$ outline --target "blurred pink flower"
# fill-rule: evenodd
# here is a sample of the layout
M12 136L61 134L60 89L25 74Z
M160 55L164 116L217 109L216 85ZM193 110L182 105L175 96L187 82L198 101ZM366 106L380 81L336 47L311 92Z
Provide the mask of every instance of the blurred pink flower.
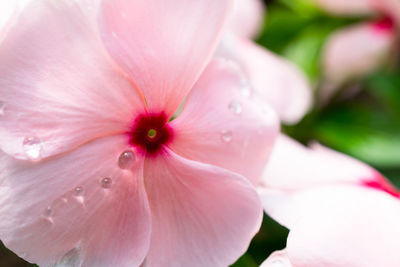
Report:
M220 59L211 60L232 1L199 0L195 1L177 0L102 0L99 12L97 1L37 0L24 9L10 28L0 47L0 149L4 151L0 155L0 239L20 257L43 266L51 266L55 263L71 266L138 266L145 260L147 266L225 266L234 262L247 248L251 239L258 230L262 219L261 203L251 182L257 185L279 128L275 113L259 107L252 97L243 92L242 75L236 64ZM182 113L174 121L169 119L186 98Z
M374 6L381 12L387 14L395 20L397 25L400 25L400 1L396 0L371 0L373 5Z
M381 1L379 0L308 0L315 2L319 7L328 12L332 14L339 15L356 15L354 16L374 14L376 10L373 5L373 1Z
M342 29L337 30L327 41L323 53L323 67L325 83L321 90L320 95L322 101L325 101L332 97L344 83L360 78L376 70L384 64L389 58L393 51L396 41L395 13L400 13L400 5L394 13L387 8L390 1L382 0L335 1L328 0L316 1L327 11L337 15L364 15L368 13L375 16L379 14L384 17L377 20L372 20Z
M321 96L322 100L326 100L336 93L337 88L344 83L353 79L362 77L367 74L371 73L379 68L390 56L395 43L396 36L394 28L389 20L386 19L382 21L362 23L342 29L337 31L328 39L323 52L323 66L326 83L322 89Z
M225 58L231 60L239 65L244 74L242 81L247 94L252 95L265 105L272 107L278 115L282 122L289 124L297 123L308 111L312 104L312 90L308 81L304 74L297 66L262 47L248 39L254 37L253 33L258 32L262 25L263 21L255 18L261 18L260 14L264 13L260 1L240 0L236 2L235 16L231 20L230 27L224 36L218 48L215 56ZM247 5L248 9L243 7Z
M271 106L278 115L281 121L288 124L292 124L298 122L309 110L312 104L312 90L307 79L298 67L289 61L284 59L247 39L240 38L232 34L226 34L217 50L217 55L221 57L228 58L239 64L245 74L244 83L248 83L248 94L252 94L259 100L267 105Z
M400 257L397 250L400 244L400 210L399 191L392 186L383 176L370 167L356 160L318 145L313 145L311 150L284 136L281 135L273 151L271 159L264 174L263 185L259 190L265 211L280 223L290 230L285 250L273 254L263 263L263 267L273 266L278 263L282 266L305 266L309 267L332 266L349 266L356 267L381 266L394 267L400 265Z
M262 28L265 18L266 11L262 0L236 0L234 3L234 7L233 16L230 21L229 25L229 29L237 35L243 38L253 38L257 36L260 32Z

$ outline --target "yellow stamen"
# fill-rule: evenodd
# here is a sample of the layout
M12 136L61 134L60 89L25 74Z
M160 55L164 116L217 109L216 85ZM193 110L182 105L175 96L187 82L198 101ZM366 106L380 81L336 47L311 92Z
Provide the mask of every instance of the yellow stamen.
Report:
M150 129L147 134L149 138L153 138L152 139L156 137L157 133L158 132L154 129Z

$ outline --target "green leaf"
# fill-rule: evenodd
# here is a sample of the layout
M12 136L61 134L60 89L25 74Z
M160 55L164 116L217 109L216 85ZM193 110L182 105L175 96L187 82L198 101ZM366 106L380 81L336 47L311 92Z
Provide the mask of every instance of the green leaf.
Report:
M254 260L249 254L244 254L237 262L230 266L233 267L257 267L258 265Z
M362 103L351 103L332 107L330 110L322 115L315 125L314 133L318 140L329 146L360 159L376 167L383 168L392 168L400 165L400 125L398 117L384 110L379 104L366 101L364 98Z
M272 51L276 53L281 53L286 46L308 25L311 23L310 17L305 16L297 15L290 10L284 7L278 5L274 5L269 8L269 10L266 21L265 28L263 32L258 39L258 43L268 48Z
M385 109L387 111L394 114L400 114L400 73L397 69L397 71L385 72L379 72L372 75L366 79L365 84L366 88L370 94L374 96L382 105Z

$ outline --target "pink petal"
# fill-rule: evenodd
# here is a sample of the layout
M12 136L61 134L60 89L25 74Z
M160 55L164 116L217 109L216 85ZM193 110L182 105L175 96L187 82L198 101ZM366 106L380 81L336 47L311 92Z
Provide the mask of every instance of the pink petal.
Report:
M400 243L400 232L398 227L400 223L400 204L399 200L379 191L356 187L344 186L322 188L301 193L293 199L293 204L287 212L295 211L302 214L298 221L292 225L287 242L287 254L293 266L303 266L312 267L331 266L335 267L349 266L353 267L400 266L400 257L398 250Z
M374 8L374 1L382 1L380 0L313 0L323 9L328 12L337 15L354 15L356 16L372 14L376 11Z
M0 41L4 38L5 34L6 34L11 22L13 21L13 15L15 15L17 4L16 0L9 0L7 1L1 1L0 4Z
M279 123L274 112L265 105L264 109L255 99L248 95L249 89L243 79L243 75L235 63L220 59L211 62L188 97L183 111L178 118L171 122L171 126L174 130L174 139L170 147L176 153L187 158L219 166L241 174L254 183L259 180L279 130Z
M374 4L378 10L379 10L388 16L392 17L397 23L397 25L400 25L400 1L396 0L370 0L375 2L374 3Z
M229 26L230 30L239 36L245 38L253 38L257 36L261 30L264 21L265 13L265 8L262 0L236 0L234 7L234 13Z
M75 1L59 0L61 1L37 0L25 8L19 18L18 23L14 23L0 46L0 105L0 149L20 159L38 159L64 152L97 137L125 132L131 125L137 113L144 110L144 103L137 90L115 67L107 57L94 29L86 6L78 5ZM34 144L37 152L31 151Z
M15 160L3 154L0 158L0 237L6 246L25 259L43 266L52 266L56 261L62 266L139 266L147 253L150 241L151 223L150 211L143 183L143 158L138 157L130 169L121 170L118 163L121 153L128 149L126 137L107 137L90 143L70 153L44 160L40 164Z
M283 251L276 251L269 256L268 259L263 262L260 266L261 267L292 267L292 263L291 265L289 258L288 260L287 254L285 250L281 250Z
M147 158L145 164L145 181L152 212L153 224L151 243L149 253L146 259L146 266L227 266L233 263L239 256L245 252L252 238L259 229L262 218L261 206L256 192L247 180L241 176L221 168L182 158L166 148L165 154L161 157Z
M389 56L395 40L395 32L392 27L382 28L379 23L364 23L339 30L332 35L328 40L323 53L323 60L324 74L326 79L327 85L321 93L322 100L326 100L336 93L337 88L343 83L355 78L359 78L376 70Z
M250 82L253 88L255 95L273 107L283 122L289 124L298 122L310 108L312 103L312 90L304 74L292 63L272 53L248 40L238 38L235 36L226 34L217 51L217 56L228 58L236 62L242 67Z
M143 92L150 110L154 112L164 111L168 116L172 115L182 102L208 62L218 41L220 33L229 13L232 2L228 0L205 0L201 1L171 0L167 1L161 0L103 0L103 18L101 28L106 46L112 56L123 70L127 72L132 79Z
M374 169L363 163L346 155L334 151L317 144L313 145L311 149L304 146L284 135L280 135L272 152L271 156L264 173L262 182L265 187L286 190L298 190L316 186L334 184L356 184L360 185L377 184L394 194L398 191L392 186Z

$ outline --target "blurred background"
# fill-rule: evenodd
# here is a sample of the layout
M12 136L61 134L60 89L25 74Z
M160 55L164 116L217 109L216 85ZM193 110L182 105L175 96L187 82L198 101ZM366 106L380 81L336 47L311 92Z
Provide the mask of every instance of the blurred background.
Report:
M354 6L349 9L325 5L323 0L270 0L265 2L267 9L263 28L255 42L293 62L301 68L308 78L314 91L315 101L313 109L296 125L283 125L283 132L305 144L313 140L366 162L380 171L396 185L400 187L400 63L398 39L394 18L397 14L393 14L391 10L380 9L372 10ZM247 253L235 263L234 267L249 267L258 266L271 252L284 248L288 231L266 216L261 230L254 239ZM25 262L0 245L0 267L35 266ZM368 30L374 31L372 35L368 35Z

